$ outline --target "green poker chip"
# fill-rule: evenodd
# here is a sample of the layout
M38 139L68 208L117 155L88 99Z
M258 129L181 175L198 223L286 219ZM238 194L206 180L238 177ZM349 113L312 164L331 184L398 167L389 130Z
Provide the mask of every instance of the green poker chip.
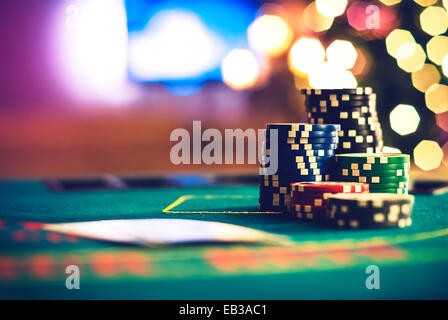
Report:
M409 176L385 176L387 177L379 176L345 176L338 174L336 175L332 175L332 179L338 180L340 181L359 182L373 184L395 183L404 182L408 182L409 180Z
M368 192L373 193L386 193L403 194L408 194L408 189L406 188L382 188L380 189L373 189Z
M346 154L342 154L336 155L336 162L343 164L351 163L366 164L381 164L404 163L410 163L410 156L406 154L381 153L348 153Z
M358 176L371 176L388 177L409 176L409 169L402 169L380 170L361 170L341 169L337 169L337 173L338 175L355 177Z
M343 161L338 162L338 164L339 169L340 168L354 170L370 171L374 171L379 170L377 171L391 170L406 169L410 169L410 164L409 162L399 163L377 164L363 163L354 162L350 163L343 163Z

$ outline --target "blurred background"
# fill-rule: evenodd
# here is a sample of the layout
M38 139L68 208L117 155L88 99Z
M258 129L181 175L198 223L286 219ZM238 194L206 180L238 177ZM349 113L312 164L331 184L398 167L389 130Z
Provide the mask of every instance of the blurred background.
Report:
M447 1L413 0L349 1L345 0L283 1L270 2L245 0L205 1L197 0L16 0L0 2L0 177L30 177L116 173L124 174L204 171L247 172L254 169L249 166L177 166L170 164L169 153L174 143L169 141L170 132L178 127L191 130L192 120L202 120L202 128L264 128L266 122L306 121L304 101L297 88L372 86L377 95L377 107L387 149L411 154L417 171L448 173L448 72Z

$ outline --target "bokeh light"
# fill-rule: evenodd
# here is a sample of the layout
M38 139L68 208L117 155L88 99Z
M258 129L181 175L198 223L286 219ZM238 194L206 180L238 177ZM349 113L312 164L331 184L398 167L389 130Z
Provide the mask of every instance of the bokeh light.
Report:
M229 86L235 89L244 89L252 86L256 81L260 73L260 67L258 62L256 58L253 53L248 50L240 49L234 49L223 59L221 67L221 71L224 82Z
M401 2L401 0L380 0L380 2L388 6L391 6L397 4Z
M401 135L407 135L412 133L416 131L420 122L420 117L414 106L403 104L399 104L394 108L390 114L390 120L391 128L396 132Z
M412 72L417 71L423 68L426 59L426 55L423 48L418 44L409 42L402 45L398 50L396 54L397 56L397 63L400 68L407 72Z
M448 24L448 16L446 11L444 8L436 6L431 6L424 9L420 15L420 22L422 30L429 34L433 36L438 35L443 33L447 30Z
M73 2L65 7L64 26L57 29L57 44L60 55L61 71L67 87L78 99L96 99L119 104L124 101L131 101L134 94L127 80L128 47L128 37L125 8L122 1L118 0L107 1L103 0L79 0Z
M442 113L448 111L448 86L439 84L433 84L425 93L425 98L426 106L432 111L437 114Z
M352 1L346 12L347 20L350 26L351 26L358 31L364 31L356 35L369 40L377 38L384 38L394 29L399 25L400 20L398 16L396 7L384 5L379 3L374 3L366 1Z
M436 123L438 126L440 128L446 132L448 132L448 112L443 112L445 113L436 114L435 119L436 117Z
M336 40L330 44L326 51L327 57L328 62L339 66L344 69L349 69L353 67L357 58L357 51L353 45L350 41L340 40Z
M434 65L430 64L425 64L420 70L412 72L412 83L414 87L418 90L422 92L426 92L432 85L439 82L441 77L438 70Z
M409 31L401 29L394 29L386 38L386 47L387 51L392 57L396 58L397 51L405 44L408 43L415 43L415 40L413 36Z
M425 7L428 6L435 4L438 1L436 0L414 0L414 2L415 2L421 6Z
M339 16L343 14L347 5L348 0L316 0L316 6L318 11L323 15L329 18L333 18Z
M384 153L395 153L400 154L402 153L400 149L393 147L387 146L383 146L382 151Z
M251 48L264 54L271 56L276 56L286 51L292 39L292 32L284 20L279 16L266 14L257 18L248 28L248 41Z
M426 49L428 54L428 58L433 62L438 65L441 65L442 63L443 58L448 54L448 37L444 36L436 36L429 40L426 46Z
M308 79L310 86L314 88L323 89L353 88L356 88L357 84L356 79L350 71L344 69L337 65L332 64L328 62L324 62L315 69L309 72Z
M319 40L312 38L301 38L291 47L288 58L289 66L292 71L297 74L302 74L307 73L315 68L324 62L325 56L325 51L322 45Z
M367 74L370 68L371 64L371 58L368 54L368 52L363 50L359 48L356 48L357 54L357 58L353 67L351 70L354 75L360 77L361 77Z
M447 142L443 145L442 150L442 151L444 155L442 160L444 165L448 167L448 142Z
M442 60L442 71L445 77L448 77L448 53Z
M327 17L322 14L317 10L316 3L313 1L307 6L303 12L303 21L306 27L311 30L315 32L320 32L328 30L332 25L334 19Z
M413 153L414 155L414 161L417 166L422 169L426 171L435 169L439 167L441 163L443 156L443 152L438 143L434 141L428 140L422 140L414 149Z

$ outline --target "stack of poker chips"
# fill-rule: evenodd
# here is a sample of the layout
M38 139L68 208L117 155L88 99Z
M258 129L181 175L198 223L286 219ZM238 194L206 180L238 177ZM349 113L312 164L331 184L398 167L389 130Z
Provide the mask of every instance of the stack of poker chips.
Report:
M412 225L411 214L414 201L414 197L410 195L403 195L383 193L351 194L340 194L329 196L328 203L328 208L325 219L328 224L342 228L367 228L390 227L405 227Z
M410 156L405 154L374 154L360 153L358 154L340 154L335 156L335 164L331 176L331 180L358 182L369 184L369 189L371 193L386 193L407 194L408 190L409 182Z
M261 211L290 211L290 184L294 182L316 182L329 180L329 174L333 164L333 159L337 146L339 125L314 125L302 123L273 123L267 124L266 137L261 149L260 188L259 206ZM274 137L276 132L278 141L271 141L271 136ZM277 165L272 164L276 158ZM273 171L274 166L277 170Z
M300 92L306 96L305 103L309 123L314 124L336 123L341 125L341 129L339 132L339 145L336 153L375 153L382 152L383 142L381 126L378 119L376 108L376 96L370 87L365 88L345 89L302 89Z
M300 219L307 220L321 220L325 215L328 204L328 200L331 195L339 193L365 193L369 192L369 185L364 183L344 182L299 182L295 183L292 183L290 187L291 189L290 200L291 211L293 215Z

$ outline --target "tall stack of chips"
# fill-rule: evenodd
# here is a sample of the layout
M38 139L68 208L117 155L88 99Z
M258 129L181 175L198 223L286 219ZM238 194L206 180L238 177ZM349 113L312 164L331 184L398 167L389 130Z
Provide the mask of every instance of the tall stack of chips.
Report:
M388 153L378 154L356 153L354 154L340 154L335 156L335 164L331 178L332 180L368 183L369 187L371 193L389 193L408 194L410 161L410 156L405 154L386 154Z
M369 185L364 183L344 182L297 182L291 184L291 202L290 204L293 215L300 219L309 220L321 220L325 215L328 203L328 199L331 195L339 193L365 193L369 192Z
M383 142L381 126L378 119L376 108L376 96L370 87L365 88L345 89L302 89L300 92L306 96L305 103L309 124L315 124L336 123L341 125L341 129L338 134L339 136L339 143L336 153L374 153L381 152L383 146Z
M366 194L344 194L340 193L335 195L331 195L328 200L328 209L326 215L326 222L331 225L343 228L349 228L353 229L362 228L395 227L404 227L412 225L411 214L414 201L414 197L410 195L401 195L384 193Z
M324 125L315 125L300 123L272 123L267 125L266 138L261 151L260 192L259 202L260 210L267 211L290 211L290 184L294 182L316 182L329 180L329 175L337 146L339 125L328 124ZM278 137L277 141L271 141L271 136L275 137L275 132ZM274 165L275 159L277 163Z

